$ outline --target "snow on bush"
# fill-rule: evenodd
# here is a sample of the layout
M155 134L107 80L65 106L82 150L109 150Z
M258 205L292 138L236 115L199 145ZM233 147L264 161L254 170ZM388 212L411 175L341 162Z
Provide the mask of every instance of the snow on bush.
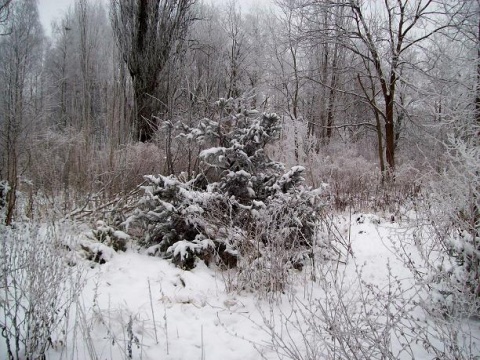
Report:
M16 223L13 227L0 226L0 304L0 327L2 336L0 340L0 352L10 359L44 359L46 351L58 343L63 341L68 325L71 307L75 304L84 284L84 273L81 266L71 266L70 258L73 253L70 249L69 239L63 228L56 225L40 226L33 224Z
M129 239L130 241L130 236L124 232L119 230L116 230L110 226L109 226L103 221L99 220L96 224L96 229L92 230L95 239L101 243L113 248L116 251L126 251L126 245Z
M9 186L7 181L5 180L1 180L0 183L0 222L3 224L6 216L7 200L7 194L9 190Z
M196 142L204 148L199 154L202 164L198 175L187 181L182 180L175 176L149 175L145 177L144 195L133 215L124 223L127 227L140 225L145 230L144 243L150 247L149 252L173 259L174 263L187 270L195 266L195 260L200 258L208 264L212 261L217 264L232 267L239 265L239 260L264 264L271 262L269 250L274 246L284 252L281 263L301 268L299 262L306 257L301 254L313 247L316 226L322 209L318 191L304 186L304 167L296 166L285 172L284 165L269 158L265 150L266 146L278 140L281 128L279 117L275 114L260 114L239 101L221 99L218 103L220 115L214 120L204 118L194 128L181 124L182 133L180 137Z
M427 244L431 244L429 249L422 243L425 260L430 266L432 279L437 283L434 296L438 299L443 299L439 302L446 312L462 312L468 315L480 316L480 149L475 139L471 140L456 138L451 136L447 148L448 165L437 181L433 183L429 190L430 200L426 214L431 220L430 226L418 229L418 238ZM433 238L435 242L428 241L427 237Z

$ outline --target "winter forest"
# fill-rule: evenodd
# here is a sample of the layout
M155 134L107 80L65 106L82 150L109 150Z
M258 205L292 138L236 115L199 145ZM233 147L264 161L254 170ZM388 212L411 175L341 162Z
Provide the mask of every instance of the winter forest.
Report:
M77 0L48 27L41 22L37 0L0 0L0 358L9 360L86 359L243 359L480 359L480 0L275 0L247 5L241 1L163 0Z

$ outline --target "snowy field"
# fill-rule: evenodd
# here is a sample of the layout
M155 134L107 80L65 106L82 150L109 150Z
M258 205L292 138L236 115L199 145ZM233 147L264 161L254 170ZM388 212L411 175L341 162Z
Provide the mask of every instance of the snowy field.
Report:
M371 214L349 214L334 218L335 228L351 246L350 255L342 257L341 262L328 261L291 272L291 284L282 294L239 292L225 291L235 276L235 272L206 267L202 262L193 271L183 271L165 260L140 253L130 248L125 252L112 253L109 261L101 265L80 260L75 269L85 268L85 286L76 304L72 308L65 331L58 331L47 354L49 359L270 359L286 358L311 359L348 358L350 353L358 358L402 358L431 359L432 355L422 341L424 334L418 324L427 320L425 313L416 306L424 294L413 286L414 282L411 272L401 259L402 247L415 260L415 248L408 244L409 232L406 227ZM471 336L468 341L477 342L480 335L480 321L464 320L460 324ZM428 329L430 341L437 349L442 349L445 334L437 334L437 328ZM470 354L475 354L477 343L470 343ZM339 336L337 340L329 340L334 332ZM2 353L6 354L5 345L2 341Z

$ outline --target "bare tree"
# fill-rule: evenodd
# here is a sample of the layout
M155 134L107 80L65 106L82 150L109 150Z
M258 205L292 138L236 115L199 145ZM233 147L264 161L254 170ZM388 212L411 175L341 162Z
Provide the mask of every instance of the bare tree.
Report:
M371 102L375 113L380 115L384 123L385 135L386 161L389 171L395 171L395 126L396 120L395 107L397 86L400 78L401 68L409 51L443 29L449 26L448 22L441 22L442 18L437 2L430 0L418 0L411 2L404 0L385 0L377 9L366 2L351 0L339 6L348 6L350 11L349 15L355 27L351 30L345 29L349 40L346 46L360 57L369 75L373 76L379 84L382 103L378 104Z
M7 22L10 12L10 7L12 0L1 0L0 3L0 29L3 31L0 31L0 35L5 35L9 33L8 29L3 29L4 26Z
M56 40L54 46L48 54L47 63L47 67L51 80L55 85L58 90L58 102L53 106L52 113L55 128L62 129L72 125L70 117L67 113L67 91L69 86L68 82L68 69L73 67L71 65L72 49L72 26L73 20L71 14L67 13L61 20L54 24L53 29L54 35ZM57 96L57 90L52 93Z
M298 37L298 29L302 27L303 18L295 11L295 4L283 0L276 3L281 7L281 12L276 16L270 19L269 29L272 35L270 52L272 72L274 76L271 80L272 86L278 93L278 101L277 106L281 107L291 121L293 128L294 158L297 163L300 157L300 145L299 126L303 116L301 109L302 89L305 84L305 79L302 75L304 68L305 51Z
M189 48L189 64L186 75L187 79L186 87L189 94L191 106L197 106L196 111L201 113L201 116L210 116L209 112L212 103L221 97L225 97L228 86L223 69L228 72L228 66L225 66L226 61L225 50L227 40L227 34L222 23L222 17L224 13L220 11L218 7L203 4L197 7L198 17L202 19L194 23L190 28L190 33L189 38L194 39L193 43Z
M158 116L167 105L168 101L160 92L159 77L164 69L171 54L176 48L179 42L183 40L189 25L193 19L191 9L196 0L111 0L111 18L116 38L124 60L127 65L132 79L135 103L135 115L134 124L137 139L141 141L150 141L157 125L152 115Z
M411 75L418 69L412 58L413 53L425 49L427 40L451 26L451 22L441 1L429 0L387 0L375 2L363 0L327 0L315 1L303 0L292 4L305 19L303 28L299 30L309 41L324 45L322 51L327 58L323 62L324 66L330 62L333 71L338 66L340 48L346 51L353 56L348 72L357 74L354 78L360 88L360 94L354 90L346 90L350 95L356 96L370 106L375 116L376 124L368 124L371 128L376 128L379 148L380 163L383 163L382 143L384 139L385 153L385 170L392 174L395 169L395 152L399 137L399 132L407 110L402 107L398 92L399 83L410 84L412 79L402 79L405 68L414 70L407 72ZM335 91L346 92L336 86L338 70L331 73L329 78L325 69L315 80L330 91L326 95L326 107L327 119L323 121L327 127L327 135L331 137L332 121L332 106L335 101ZM461 5L457 3L449 9L455 13Z
M11 33L1 38L0 45L0 74L3 86L0 98L0 129L2 165L1 176L6 178L11 189L7 194L7 202L6 225L11 224L16 206L16 193L19 181L20 156L25 155L25 137L31 127L35 116L29 107L29 94L26 87L33 64L41 59L39 52L43 38L43 31L40 24L36 0L23 0L15 3L11 10L10 19Z
M243 20L241 12L234 1L230 1L227 6L226 11L226 16L224 19L224 28L230 42L228 50L228 65L227 69L228 83L228 87L227 98L237 98L241 95L240 82L242 75L242 67L248 55L245 48L246 46L246 34L242 28Z
M312 101L312 105L317 105L317 109L311 111L309 122L309 134L317 137L317 152L320 140L324 138L327 143L333 135L335 120L335 109L341 77L341 69L345 68L344 62L345 52L338 40L345 22L345 7L340 6L332 7L332 0L327 0L322 2L318 2L316 8L300 8L300 13L304 20L304 27L298 30L300 38L306 41L309 52L312 56L308 78L317 82L321 86L314 94L316 101ZM318 116L312 116L314 112Z

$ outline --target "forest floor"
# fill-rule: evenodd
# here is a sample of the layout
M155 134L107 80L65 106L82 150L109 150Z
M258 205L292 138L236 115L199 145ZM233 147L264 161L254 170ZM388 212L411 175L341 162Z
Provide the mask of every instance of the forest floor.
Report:
M408 320L392 320L390 327L383 326L388 320L387 312L396 316L413 311L415 317L426 316L414 306L420 293L410 294L414 281L412 273L401 257L401 252L406 251L415 262L415 247L407 242L411 228L372 214L343 214L333 218L337 231L352 245L345 262L327 261L316 266L320 271L306 266L303 271L292 270L289 285L282 294L257 294L245 291L226 291L234 278L234 272L208 267L201 263L192 271L183 271L166 260L140 253L133 249L117 253L106 264L86 268L86 284L76 311L78 315L63 339L53 339L55 346L48 351L47 359L198 359L202 360L280 358L327 359L335 357L332 351L335 346L316 337L325 336L335 323L352 320L359 323L348 328L362 331L342 336L347 344L358 340L361 344L378 341L386 341L385 346L395 358L432 358L432 354L427 354L420 341L411 338L407 347L402 340L402 326L408 326ZM480 335L480 321L465 320L462 326L467 325L478 350ZM385 328L390 335L376 338ZM432 340L437 346L441 348L441 340ZM345 324L338 323L340 334ZM371 314L373 320L360 314L362 314ZM387 302L379 293L387 294ZM369 287L379 290L369 293ZM358 358L368 356L359 352ZM388 305L388 309L375 308ZM377 358L373 351L369 356ZM345 314L352 317L346 321ZM399 296L397 305L394 296ZM341 299L337 305L332 302Z

